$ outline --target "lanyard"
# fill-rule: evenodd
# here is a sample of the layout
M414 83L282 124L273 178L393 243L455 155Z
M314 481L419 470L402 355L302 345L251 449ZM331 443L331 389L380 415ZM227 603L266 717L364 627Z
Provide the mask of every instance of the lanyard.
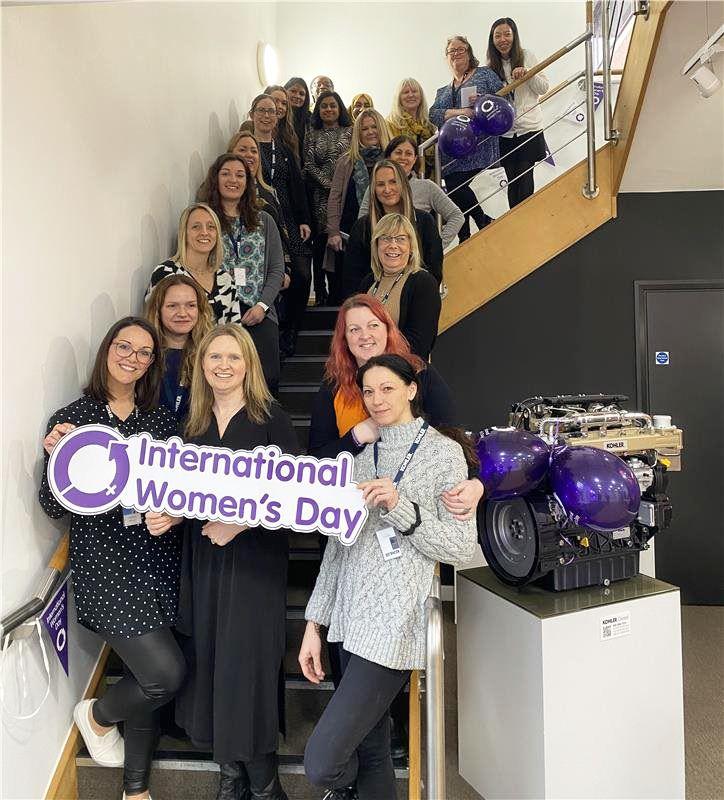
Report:
M241 243L242 237L242 233L241 229L238 238L229 230L228 236L233 246L235 263L238 263L240 258L239 249Z
M429 428L429 423L425 421L420 428L407 453L403 460L393 481L394 486L397 487L409 465L413 457ZM375 442L373 448L373 454L375 470L375 477L379 479L378 468L378 442Z
M116 418L111 409L109 404L107 403L105 407L111 426L120 432L120 425L113 424ZM138 433L138 408L134 406L133 415L135 419L135 428L134 433Z
M403 269L395 278L391 286L383 296L380 301L384 306L389 298L391 293L399 281L403 276L406 270ZM375 297L380 287L381 280L376 282L372 288L370 293Z
M185 392L186 386L178 385L175 393L172 385L167 375L164 375L163 382L164 388L164 392L166 399L173 402L172 410L174 414L178 414L179 409Z
M276 145L275 140L273 136L269 144L271 145L271 165L269 171L269 177L267 183L273 188L272 184L274 179L276 164ZM264 151L262 148L262 154Z

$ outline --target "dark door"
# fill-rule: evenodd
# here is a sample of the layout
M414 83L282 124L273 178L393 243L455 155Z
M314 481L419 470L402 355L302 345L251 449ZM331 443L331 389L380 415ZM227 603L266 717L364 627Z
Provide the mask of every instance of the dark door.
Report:
M647 413L672 415L673 423L685 432L681 471L670 474L669 491L673 506L672 527L655 538L656 576L681 587L683 602L693 604L724 604L724 281L636 282L637 316L637 349L639 404Z

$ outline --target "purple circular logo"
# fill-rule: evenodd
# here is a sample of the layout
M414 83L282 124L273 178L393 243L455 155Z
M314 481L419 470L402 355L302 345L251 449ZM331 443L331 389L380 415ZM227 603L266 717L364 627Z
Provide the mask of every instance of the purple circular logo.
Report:
M66 508L75 513L87 515L105 512L116 506L130 476L130 466L127 450L127 443L119 433L110 427L98 425L80 426L63 437L53 450L48 464L48 477L51 488L58 501ZM90 463L84 463L85 475L80 475L81 485L76 487L73 479L78 480L78 476L71 477L71 463L76 455L87 447L93 447ZM100 489L89 490L89 486L97 485L97 476L107 471L108 462L115 462L114 475L107 485ZM82 479L87 476L87 481Z

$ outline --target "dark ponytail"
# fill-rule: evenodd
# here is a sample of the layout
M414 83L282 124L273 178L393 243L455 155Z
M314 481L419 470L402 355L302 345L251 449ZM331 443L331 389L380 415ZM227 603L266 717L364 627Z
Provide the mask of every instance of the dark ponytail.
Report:
M383 354L369 359L357 372L357 384L361 391L364 374L373 367L383 367L394 373L408 386L414 383L418 389L411 403L412 413L416 416L425 416L421 409L421 394L418 374L408 360L399 355L391 354ZM461 429L453 426L435 426L436 431L460 445L471 476L477 477L479 470L479 460L471 438Z

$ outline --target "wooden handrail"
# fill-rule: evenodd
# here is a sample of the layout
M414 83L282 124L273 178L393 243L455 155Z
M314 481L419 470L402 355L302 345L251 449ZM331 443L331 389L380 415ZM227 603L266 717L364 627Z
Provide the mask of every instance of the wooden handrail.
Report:
M69 534L67 531L61 539L53 555L48 563L48 568L57 570L60 574L65 570L68 564L69 556Z
M567 45L565 45L527 71L525 75L521 78L508 84L495 93L499 96L506 96L515 90L551 64L555 62L574 49L580 44L592 37L593 33L592 27L593 23L593 4L592 0L587 0L586 5L586 23L587 29L585 33L579 36Z

